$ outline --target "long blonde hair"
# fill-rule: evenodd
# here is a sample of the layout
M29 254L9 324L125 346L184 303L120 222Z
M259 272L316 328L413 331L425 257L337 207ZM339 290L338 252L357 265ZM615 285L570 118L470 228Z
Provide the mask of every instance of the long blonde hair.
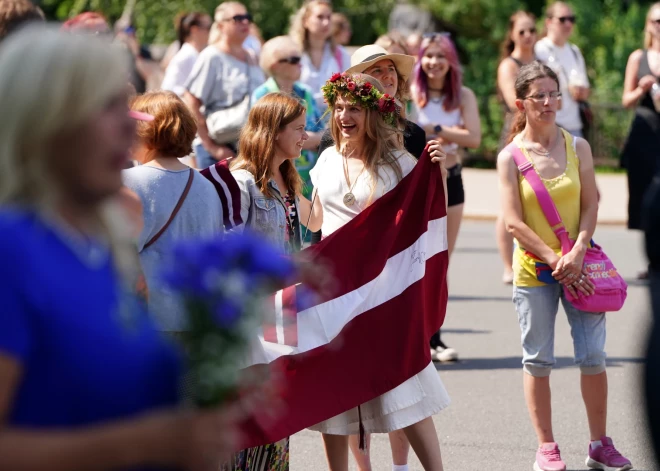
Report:
M222 36L222 31L220 25L225 19L226 21L225 14L229 8L239 6L245 8L245 5L237 1L228 1L219 4L215 10L213 21L209 35L209 45L214 44L220 40Z
M311 12L312 8L318 5L327 5L332 11L332 4L330 0L307 0L299 10L295 14L292 19L289 31L289 34L303 51L305 53L309 51L309 35L307 30L305 24ZM336 44L333 36L332 35L328 38L333 54L336 49Z
M401 130L387 124L383 119L378 111L365 107L366 117L365 121L364 166L372 181L370 201L373 197L379 176L378 170L382 166L389 166L394 173L398 183L403 177L401 166L398 160L398 151L403 151L403 135ZM343 141L341 130L334 117L334 103L330 103L328 110L330 117L330 130L335 143L336 150L340 152ZM383 94L384 88L380 81L371 76L363 74L347 74L355 80L360 78L369 82Z
M61 191L51 176L49 165L52 158L51 143L53 138L74 129L105 108L108 102L127 86L128 71L125 53L118 48L88 35L74 35L43 26L31 26L14 33L4 40L0 49L0 155L0 205L18 205L39 212L51 210ZM111 243L116 264L123 276L129 276L135 268L136 254L131 255L128 236L124 237L122 222L118 222L117 211L111 204L100 204L97 210L99 226Z
M271 191L268 185L271 177L271 164L275 156L275 141L278 134L289 124L306 112L306 107L301 101L286 93L279 92L268 94L256 102L249 113L247 123L240 132L238 157L231 165L232 169L245 169L254 175L255 181L261 193L268 197L272 197ZM287 159L279 166L282 177L287 187L285 190L292 194L300 193L302 186L302 180L295 167L293 161Z
M651 14L654 9L660 9L660 2L655 2L657 3L652 4L649 9L646 16L645 26L644 33L644 49L648 49L652 46L652 42L653 38L651 33L648 30L649 22L651 19Z

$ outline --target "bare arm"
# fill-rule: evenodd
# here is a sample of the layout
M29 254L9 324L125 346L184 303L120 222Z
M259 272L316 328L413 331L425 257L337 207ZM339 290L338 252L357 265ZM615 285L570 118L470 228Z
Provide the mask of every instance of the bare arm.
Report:
M632 53L628 60L625 73L623 94L622 99L622 105L627 108L631 108L635 107L644 94L649 90L656 81L653 76L646 76L638 81L639 65L644 51L638 50Z
M481 139L481 127L478 107L476 97L470 89L463 87L461 94L461 109L464 125L462 128L452 127L443 130L436 135L446 141L457 144L461 147L474 148L480 147Z
M515 99L516 101L515 86L515 82L518 70L517 64L512 60L505 59L498 65L497 81L498 87L509 110L516 110Z
M507 230L526 249L538 256L554 269L559 260L559 256L534 232L523 222L523 213L519 190L518 171L512 156L508 151L504 150L499 154L497 165L502 212Z
M205 149L218 160L224 160L234 156L230 149L226 146L216 144L209 136L205 117L201 111L202 104L201 100L194 96L189 91L185 91L183 98L184 101L192 113L196 121L198 129L197 130L199 136Z
M323 220L323 215L322 206L317 193L317 189L314 189L312 196L314 203L312 208L312 202L306 198L302 194L298 194L299 200L300 224L305 225L309 222L307 229L313 232L318 232L321 228ZM317 198L313 198L315 194Z

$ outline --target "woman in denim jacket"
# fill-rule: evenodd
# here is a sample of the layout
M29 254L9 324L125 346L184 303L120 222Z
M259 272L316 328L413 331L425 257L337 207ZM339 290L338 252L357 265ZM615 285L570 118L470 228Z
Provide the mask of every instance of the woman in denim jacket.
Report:
M306 109L304 104L290 95L278 92L269 94L254 104L249 114L247 123L241 133L239 144L240 151L238 157L229 167L241 190L241 215L244 225L237 228L238 232L248 228L263 235L286 253L293 253L301 249L301 231L298 210L298 196L302 190L302 181L293 162L299 157L308 136L305 130L306 120Z

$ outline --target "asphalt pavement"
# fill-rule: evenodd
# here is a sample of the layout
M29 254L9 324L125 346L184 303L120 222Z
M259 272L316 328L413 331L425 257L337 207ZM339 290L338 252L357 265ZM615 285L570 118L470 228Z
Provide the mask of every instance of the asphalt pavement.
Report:
M450 297L442 340L459 351L460 362L438 365L438 372L452 399L452 405L433 418L441 445L445 471L531 471L534 460L536 440L525 406L522 388L520 333L516 314L511 299L511 287L501 283L502 268L495 244L493 223L485 221L466 221L461 230L456 250L450 264ZM630 284L628 299L622 311L607 315L608 336L606 349L608 354L609 404L608 432L619 450L633 462L635 471L660 471L660 466L654 464L645 426L640 380L643 364L643 349L650 319L647 287L634 279L645 266L641 235L618 226L601 225L594 236ZM572 342L566 318L561 307L556 326L556 355L558 363L551 377L555 436L569 471L583 471L587 469L584 463L589 439L587 422L579 387L579 369L574 366ZM320 434L305 430L291 438L291 471L321 471L327 468ZM387 435L373 435L371 454L373 471L391 471L391 457ZM411 471L423 470L412 450L409 463ZM351 457L351 470L358 470Z

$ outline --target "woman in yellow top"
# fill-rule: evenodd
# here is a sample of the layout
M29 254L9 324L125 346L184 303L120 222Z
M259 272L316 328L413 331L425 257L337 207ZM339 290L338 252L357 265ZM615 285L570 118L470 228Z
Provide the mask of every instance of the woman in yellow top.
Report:
M498 163L503 213L506 227L516 240L514 256L514 300L522 333L524 390L528 408L539 443L534 470L539 471L562 471L566 469L553 435L549 376L554 363L554 325L560 299L571 327L576 361L581 371L581 387L587 413L591 438L586 462L589 467L609 471L631 470L631 463L619 453L606 435L607 385L604 348L606 335L605 315L579 311L568 302L563 293L562 284L585 295L593 294L594 285L583 273L583 260L596 226L598 202L592 155L588 142L581 138L574 138L556 124L555 120L561 97L557 75L549 68L536 61L521 67L515 85L517 114L509 137L533 165L553 200L571 239L575 241L574 249L562 256L560 244L544 216L533 189L520 173L510 152L506 149L499 154Z

